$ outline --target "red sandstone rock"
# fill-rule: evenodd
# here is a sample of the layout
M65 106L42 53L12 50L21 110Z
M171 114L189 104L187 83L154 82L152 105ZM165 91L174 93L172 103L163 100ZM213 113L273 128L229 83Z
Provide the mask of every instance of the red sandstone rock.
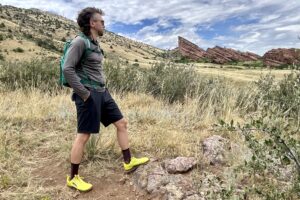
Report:
M204 58L206 58L210 59L213 63L217 63L222 64L234 61L255 61L260 59L260 56L250 52L245 52L245 53L228 48L224 48L217 46L213 48L208 48L207 51L206 51L189 41L179 36L178 39L178 49L180 54L191 59L196 60Z
M277 49L273 49L265 53L263 57L263 61L265 66L275 67L287 64L288 65L292 65L294 64L299 65L300 63L300 49L291 48L289 49L283 48L279 48Z
M251 61L256 61L260 59L260 56L250 52L242 52L229 48L224 48L217 46L213 48L208 48L207 51L208 57L215 63L222 64L230 62Z
M203 58L205 58L206 54L205 50L202 49L198 47L198 46L187 40L182 37L179 36L178 39L178 48L181 55L187 57L191 59L196 60Z

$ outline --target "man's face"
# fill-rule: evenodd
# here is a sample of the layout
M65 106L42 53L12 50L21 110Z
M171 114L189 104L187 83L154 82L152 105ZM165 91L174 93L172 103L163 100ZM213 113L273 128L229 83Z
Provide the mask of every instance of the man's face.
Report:
M95 31L97 32L99 36L103 36L105 27L103 18L102 17L99 13L95 13L91 19L90 21L90 25L91 29L97 30Z

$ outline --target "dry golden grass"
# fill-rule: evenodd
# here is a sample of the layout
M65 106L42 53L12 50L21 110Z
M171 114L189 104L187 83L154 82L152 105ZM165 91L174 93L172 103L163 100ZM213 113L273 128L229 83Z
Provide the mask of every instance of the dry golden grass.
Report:
M47 57L51 56L59 58L57 54L37 46L34 42L26 40L19 40L21 41L13 40L5 40L0 43L0 47L3 51L6 49L8 52L8 54L5 52L2 52L2 55L4 55L6 60L9 61L29 61L33 59L33 58L42 57ZM25 51L23 52L15 52L12 50L17 48L21 48Z
M208 75L212 77L224 77L228 79L240 82L246 83L258 80L261 76L266 76L264 75L270 74L274 76L276 80L281 80L279 79L285 78L283 77L291 72L291 70L284 70L266 69L268 68L260 69L239 69L227 68L232 66L226 65L221 68L220 67L221 65L209 63L196 63L194 64L197 68L197 71L202 74Z
M45 94L37 90L28 92L20 91L6 92L1 94L0 103L0 116L1 122L0 135L1 139L0 148L0 184L1 198L12 199L29 199L33 197L37 199L49 196L53 198L60 197L69 198L74 194L64 187L64 177L68 173L70 149L76 132L76 112L68 90L56 96ZM177 156L194 156L201 160L202 158L201 141L206 137L212 134L209 129L212 123L216 122L217 118L213 114L213 107L202 110L195 109L199 103L195 100L187 99L185 104L175 104L171 105L145 94L138 94L130 93L122 96L114 93L113 95L124 115L129 120L129 133L132 152L137 155L145 155L160 159L169 158ZM121 169L121 154L116 138L115 128L111 125L107 128L101 127L101 132L97 148L98 154L94 162L88 161L86 156L82 165L82 173L90 177L94 176L101 177L110 172L109 169ZM228 120L232 118L240 120L234 110L228 109L222 117ZM52 186L47 185L52 176L60 181ZM51 174L57 171L57 175ZM236 136L234 140L239 140Z
M106 43L102 43L100 42L101 47L104 49L105 53L111 54L110 55L111 57L118 58L122 60L127 60L130 64L137 63L139 64L139 66L144 67L148 67L152 66L148 63L152 62L151 63L157 62L162 59L154 59L154 56L146 51L141 52L145 55L134 51L137 51L137 48L133 47L130 49L129 49L124 46L117 45L113 45L113 49L110 48L111 45ZM145 59L145 57L147 57L150 59Z

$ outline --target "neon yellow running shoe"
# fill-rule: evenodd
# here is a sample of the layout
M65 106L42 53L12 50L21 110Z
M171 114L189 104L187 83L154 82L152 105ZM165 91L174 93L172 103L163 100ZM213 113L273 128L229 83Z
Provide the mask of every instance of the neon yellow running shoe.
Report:
M92 188L92 184L88 183L84 181L83 182L83 177L78 176L80 175L75 175L72 180L70 180L70 176L67 176L67 186L74 188L82 192L86 192L91 190Z
M123 163L125 171L127 172L131 172L135 170L135 168L136 170L138 166L146 163L149 161L149 158L145 157L139 158L132 157L130 163L126 164L125 162Z

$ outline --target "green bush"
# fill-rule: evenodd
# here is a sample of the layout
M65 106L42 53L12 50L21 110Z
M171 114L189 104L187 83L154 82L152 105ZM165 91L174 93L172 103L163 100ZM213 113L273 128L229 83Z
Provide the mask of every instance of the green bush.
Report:
M59 78L59 68L57 62L50 61L37 59L34 59L28 62L0 62L0 70L1 72L0 77L0 81L4 84L5 88L10 90L21 89L28 90L26 89L37 88L45 91L56 92L59 88L58 82Z
M56 51L61 52L61 50L57 48L51 40L47 39L37 39L36 42L37 45L44 48L49 50L52 51Z
M164 63L157 64L153 65L150 69L144 69L137 66L131 66L124 63L111 61L105 63L105 71L107 79L107 83L108 87L112 88L120 92L131 91L147 92L157 97L160 97L170 102L179 101L184 101L184 97L188 92L190 95L195 92L197 75L193 69L187 67L185 68L179 67L172 65L168 65Z
M248 105L254 105L251 110L247 110L247 115L243 124L235 123L232 121L226 124L222 119L219 126L226 129L217 130L223 132L227 131L241 134L244 138L247 145L252 152L251 160L246 161L235 169L243 174L247 174L247 178L250 180L257 176L262 178L259 183L251 182L250 184L255 184L255 187L249 187L245 192L249 195L253 195L259 197L259 199L296 199L300 191L300 159L299 161L300 149L299 131L300 127L300 73L293 70L290 74L286 75L284 79L276 82L272 75L262 76L253 86L255 91L252 95L244 98L250 100ZM289 171L291 178L282 181L282 177L287 175L283 172Z
M179 67L172 63L167 64L165 63L161 63L157 64L154 64L148 71L145 78L146 90L148 92L155 96L159 96L166 100L170 102L183 101L185 96L192 96L196 94L197 87L200 79L200 76L196 72L191 66L187 66Z
M18 47L14 49L13 50L13 51L19 53L23 53L24 51L22 48Z
M265 110L276 110L276 112L284 114L288 117L294 117L292 118L298 117L299 121L300 101L300 72L291 72L290 74L286 75L284 79L277 83L275 82L274 77L270 75L263 77L258 81L256 83L258 90L256 97L255 97L257 106L261 106Z
M212 60L208 58L200 58L202 59L198 59L197 62L202 63L212 63Z
M263 61L259 60L260 61L254 61L250 66L250 67L259 68L263 68Z
M33 39L33 35L29 33L24 33L24 37L28 39Z
M142 90L143 78L143 71L145 70L130 65L126 65L126 63L119 61L113 61L109 60L104 63L104 66L105 74L107 78L107 86L119 92L136 91L140 91Z
M5 57L0 53L0 61L5 61Z
M191 61L192 60L187 57L181 56L180 58L175 60L174 62L177 63L190 63Z

